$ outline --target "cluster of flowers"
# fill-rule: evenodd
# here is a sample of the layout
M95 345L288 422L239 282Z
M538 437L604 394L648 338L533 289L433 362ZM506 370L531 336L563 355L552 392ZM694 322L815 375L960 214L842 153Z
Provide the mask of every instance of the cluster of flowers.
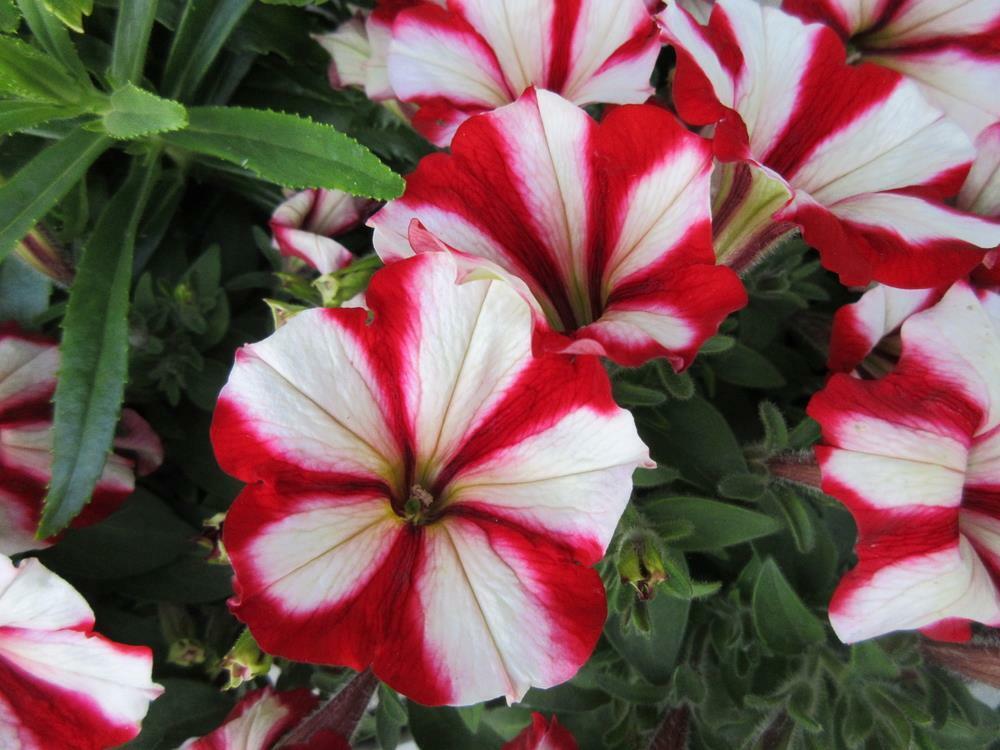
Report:
M642 0L384 0L320 41L332 52L331 82L365 87L440 147L407 177L406 193L371 216L376 251L385 264L353 307L302 311L269 338L241 350L215 414L211 437L221 466L248 484L227 515L223 536L236 576L232 609L267 652L300 661L363 668L421 704L469 704L558 684L572 677L593 651L606 615L605 591L595 570L630 496L634 469L652 465L630 414L615 405L601 357L630 368L663 356L679 371L746 297L738 275L789 233L798 230L848 286L883 282L838 315L830 357L835 374L809 406L822 428L823 489L846 504L859 522L858 565L843 581L830 606L831 623L845 642L912 628L946 640L968 637L970 621L1000 626L1000 294L991 286L1000 283L1000 122L1000 9L992 0L786 1L784 10L749 0L646 2ZM159 687L152 683L150 650L113 643L92 633L93 612L73 588L32 559L16 567L4 557L0 576L0 744L29 748L108 747L133 737ZM48 452L56 356L54 344L6 327L0 336L1 551L9 555L45 545L33 536L50 467ZM353 256L332 237L366 218L372 203L328 191L306 191L279 207L271 223L279 249L327 274L349 266ZM313 695L265 690L250 694L220 729L184 747L264 750L316 705ZM134 476L159 464L159 442L138 416L126 411L116 451L80 524L101 519L129 494ZM574 747L565 730L538 717L511 748ZM671 103L651 102L650 76L664 43L676 54ZM599 123L580 107L610 104Z

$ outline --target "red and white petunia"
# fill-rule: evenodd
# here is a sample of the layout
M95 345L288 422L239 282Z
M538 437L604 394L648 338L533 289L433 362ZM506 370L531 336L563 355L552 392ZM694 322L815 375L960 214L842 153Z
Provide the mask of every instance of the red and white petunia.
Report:
M398 13L393 24L387 75L397 98L421 106L412 123L433 143L446 147L459 124L472 115L494 109L517 99L526 89L535 86L553 91L578 104L644 102L652 93L650 79L660 47L654 22L642 0L449 0L445 9L427 1Z
M513 104L469 120L457 132L450 153L425 157L409 177L403 198L391 202L371 219L376 251L387 262L427 250L451 247L467 266L512 279L532 305L539 323L539 342L555 351L604 355L623 365L633 366L666 355L678 370L688 365L704 340L713 334L726 315L746 304L746 294L732 270L716 265L712 248L709 197L712 157L708 142L684 129L669 112L651 105L618 106L599 124L573 104L550 92L531 90ZM409 230L415 219L434 237Z
M28 559L15 566L8 557L0 555L0 747L21 750L54 750L59 747L76 750L100 750L121 745L136 736L151 701L162 693L162 688L151 681L153 657L149 647L115 643L93 632L94 614L82 596L67 582L44 567L38 560Z
M271 216L270 225L275 245L284 256L300 259L323 274L331 273L349 265L354 257L349 250L333 238L361 224L375 204L369 199L355 197L340 190L310 189L293 194L277 207Z
M926 98L962 127L973 137L1000 117L1000 98L996 94L1000 84L1000 5L994 0L790 0L784 0L783 9L808 21L818 21L830 26L859 53L861 59L894 69L915 81Z
M847 66L843 44L829 27L806 23L776 8L762 6L752 0L718 0L707 27L673 4L659 16L667 40L678 50L673 99L683 119L694 125L715 125L714 146L720 160L752 167L757 179L729 179L730 195L721 196L727 223L747 229L748 235L719 251L732 257L726 261L744 267L768 243L776 226L801 227L805 239L819 250L825 266L837 272L846 285L864 285L874 279L900 287L921 288L947 283L969 272L1000 239L1000 225L947 207L942 201L958 192L975 152L967 135L924 99L916 84L896 72L874 65ZM786 197L763 212L753 192L762 179L785 189Z
M205 737L188 739L179 750L271 750L284 735L318 707L318 699L306 689L281 692L266 687L251 692L244 696L227 717L222 725ZM326 750L349 750L349 745L340 738L340 744L325 744ZM318 745L314 750L322 750Z
M8 555L49 546L53 540L37 540L35 536L47 487L51 478L52 416L52 398L55 391L58 362L58 344L47 338L26 333L11 324L0 325L0 553ZM84 526L101 520L118 508L134 489L134 473L146 474L156 469L163 460L162 444L152 428L135 412L127 409L123 411L115 443L115 452L111 454L90 502L73 522L74 527Z
M331 32L313 37L332 56L327 75L333 89L355 87L363 89L367 97L374 101L384 102L396 99L388 78L388 57L394 19L401 11L408 8L428 4L445 7L447 0L378 0L373 11L361 11Z
M512 740L504 744L502 750L578 750L578 745L574 737L568 730L561 726L554 715L547 721L542 714L536 712L532 713L532 723L516 737Z
M395 689L424 704L471 704L499 696L518 701L531 686L550 687L571 678L592 652L606 617L605 591L593 566L603 555L630 494L633 469L651 464L629 413L615 406L605 372L595 357L532 356L532 315L522 298L501 280L479 280L457 285L458 265L448 253L430 253L385 267L374 276L365 297L370 309L314 309L295 316L267 340L242 348L217 406L211 434L217 457L224 470L249 483L227 515L223 536L236 576L232 609L267 652L300 661L367 668Z
M902 355L894 371L879 380L865 380L837 373L809 404L808 413L822 425L823 439L816 452L822 472L822 489L846 505L858 525L857 566L843 578L829 606L830 621L842 641L854 642L897 630L920 629L933 637L952 640L968 639L970 621L1000 626L1000 362L1000 294L975 289L964 281L956 283L935 306L910 316L902 326Z
M976 158L956 201L958 208L1000 221L1000 122L996 122L981 132L976 140ZM982 264L974 270L973 277L980 285L1000 285L1000 250L992 249L985 257Z

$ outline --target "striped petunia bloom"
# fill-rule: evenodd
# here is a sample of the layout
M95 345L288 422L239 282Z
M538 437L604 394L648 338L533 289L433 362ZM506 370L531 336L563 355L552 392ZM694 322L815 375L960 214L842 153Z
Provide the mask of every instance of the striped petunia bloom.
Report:
M811 401L807 412L822 425L822 443L815 449L822 473L822 490L847 505L858 526L857 566L844 576L829 606L829 616L837 635L848 643L899 630L919 629L939 639L960 640L969 638L969 621L1000 626L1000 313L1000 294L975 289L963 281L955 284L936 305L910 316L901 326L902 355L893 372L878 380L865 380L837 373Z
M348 231L361 224L376 204L369 199L356 197L340 190L320 189L309 189L291 195L275 209L269 221L274 244L284 256L299 259L322 274L332 273L349 265L354 257L349 250L333 238Z
M994 0L784 0L782 8L804 19L827 24L865 60L891 68L911 78L920 88L925 97L974 137L1000 117L1000 5Z
M530 90L515 103L467 121L458 131L449 153L425 157L407 180L406 193L373 216L375 251L388 262L423 251L450 248L472 272L509 278L534 308L541 348L560 352L604 355L623 365L637 366L655 357L666 356L678 371L689 365L703 341L715 333L724 316L746 304L746 295L735 273L714 263L709 198L712 157L709 142L685 130L669 112L649 104L615 107L599 125L580 108L551 92Z
M204 737L188 739L178 750L270 750L294 727L317 708L319 700L306 689L279 692L270 687L265 687L246 694L228 715L222 725ZM349 750L349 746L341 737L326 743L321 748L318 744L308 750Z
M8 555L49 546L54 540L37 540L35 535L48 485L51 479L53 415L52 400L55 390L58 365L58 344L48 338L24 332L12 323L0 326L0 553ZM133 491L135 473L147 474L159 467L163 457L162 444L152 428L135 411L124 409L120 420L114 446L91 500L74 520L73 527L85 526L102 520L118 508Z
M153 658L149 647L115 643L93 632L94 614L84 599L70 584L44 567L38 560L28 559L15 566L9 558L0 554L0 747L21 750L103 750L120 745L135 737L152 701L162 693L162 688L151 681Z
M395 689L424 704L469 704L502 696L518 701L531 686L549 687L571 678L588 658L600 634L606 614L605 591L593 566L603 555L630 494L633 469L651 464L629 413L615 406L606 374L596 358L531 354L532 314L524 300L502 280L456 282L460 269L449 253L429 253L385 267L374 276L365 297L370 309L315 309L298 314L266 340L243 348L219 400L211 433L217 457L223 469L249 484L228 512L223 537L236 575L232 609L267 652L300 661L367 668Z
M666 38L678 51L673 99L683 119L694 125L714 125L715 152L733 174L722 177L723 191L717 199L716 230L728 239L718 250L733 267L746 268L783 231L800 227L806 240L820 251L823 263L849 285L865 285L874 279L900 287L917 288L946 284L969 272L1000 239L1000 225L946 206L944 200L958 193L975 153L968 136L925 99L916 84L893 70L870 64L847 66L844 46L835 33L823 24L806 24L783 11L748 0L718 0L705 27L676 5L671 5L659 16Z
M553 91L578 104L644 102L652 93L650 79L660 47L655 26L643 0L450 0L446 3L422 2L397 14L394 21L388 59L388 80L397 99L420 105L412 124L436 145L447 146L457 128L467 117L511 103L532 85Z

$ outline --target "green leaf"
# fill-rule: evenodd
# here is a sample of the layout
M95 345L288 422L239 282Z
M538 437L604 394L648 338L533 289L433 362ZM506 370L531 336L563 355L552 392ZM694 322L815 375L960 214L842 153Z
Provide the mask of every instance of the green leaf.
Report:
M75 46L63 22L49 10L48 5L44 0L17 0L19 8L29 27L36 42L78 80L84 89L90 89L92 85Z
M209 733L220 724L233 705L233 697L220 691L204 681L176 678L157 678L158 682L165 688L165 693L151 704L149 712L142 722L142 732L138 737L122 747L121 750L169 750L176 747L192 736L196 737Z
M149 602L171 602L185 604L196 604L221 601L232 594L232 570L227 566L209 564L198 554L186 554L165 565L139 575L115 580L115 590L138 601Z
M34 270L15 255L10 257L0 265L0 321L14 320L25 326L30 327L32 320L47 310L52 289L52 285L48 278Z
M209 3L198 0L187 0L180 23L174 35L167 59L160 89L170 98L186 101L193 95L240 19L253 4L253 0L215 0Z
M699 351L699 355L709 355L720 354L733 348L736 342L731 336L718 334L706 340Z
M79 103L91 89L69 75L58 61L51 56L16 38L8 36L0 36L0 92L24 98L48 102Z
M83 176L89 167L109 146L110 142L105 136L79 129L54 144L44 149L0 188L0 261L6 256L17 242L23 238L37 221L41 219L58 201L64 197Z
M4 135L36 126L54 119L65 119L74 117L82 113L83 109L42 102L23 100L0 100L0 134Z
M93 8L93 0L44 0L46 7L68 26L79 33L83 33L82 17L91 15Z
M110 97L110 110L103 114L102 121L105 132L112 137L118 139L132 139L151 134L174 130L184 127L187 123L187 114L184 106L177 102L161 98L129 83L113 92Z
M727 503L698 497L668 497L641 504L642 514L651 522L657 525L686 520L694 525L693 533L672 543L675 548L686 551L694 551L718 549L772 534L781 528L780 523L768 515Z
M773 559L769 559L761 566L752 595L752 617L755 629L766 646L776 653L793 655L801 653L805 648L826 641L825 629L817 617L806 607L780 571Z
M427 708L410 700L408 707L411 733L418 746L422 748L448 748L448 750L499 750L504 741L489 727L484 725L475 733L470 730L456 709L447 707Z
M634 471L632 479L635 487L645 488L659 486L673 482L680 478L680 473L674 468L667 466L657 466L656 468L648 469L640 467Z
M655 406L662 403L666 400L666 395L656 390L619 380L613 384L613 394L616 402L623 407L632 407Z
M403 180L360 144L329 126L292 115L262 110L230 107L194 107L189 109L189 126L185 129L162 136L168 144L229 161L254 172L263 178L291 188L319 187L340 190L382 200L391 199L401 195L404 185Z
M741 448L724 417L709 403L698 395L688 400L671 401L656 409L665 421L666 427L640 419L640 432L657 461L678 467L686 478L714 491L719 480L725 475L749 471Z
M127 501L122 508L99 524L80 529L70 529L58 544L39 554L44 563L58 572L86 578L103 579L116 579L144 573L167 564L192 548L192 540L196 533L195 529L183 521L160 499L140 488Z
M732 474L725 477L719 482L718 488L719 494L726 498L742 500L752 502L759 500L767 489L769 481L767 477L756 474Z
M0 0L0 32L7 33L12 33L16 32L20 23L21 15L13 0Z
M41 539L63 530L87 503L105 465L119 417L127 372L128 330L128 306L134 242L140 218L157 175L157 170L135 162L129 176L104 209L86 246L71 290L65 318L60 353L61 362L55 397L52 478L46 498L38 533Z
M785 378L777 368L763 355L741 343L737 342L730 350L717 356L714 361L715 370L719 380L739 386L754 388L776 388L785 385Z
M158 0L129 0L119 3L111 60L108 71L109 78L114 85L140 82L146 56L149 38L155 18Z
M783 450L788 447L789 436L787 426L783 415L776 405L768 401L762 401L758 408L759 414L764 430L764 439L765 447L771 452Z
M658 594L651 600L644 603L650 626L649 633L640 633L626 626L626 617L620 614L610 614L604 628L605 636L622 658L647 681L656 685L665 685L670 681L683 641L690 609L690 601Z
M772 490L771 495L774 499L774 503L784 520L786 526L791 533L797 550L804 554L810 552L816 544L816 531L813 525L813 521L806 508L806 501L790 488L777 484Z

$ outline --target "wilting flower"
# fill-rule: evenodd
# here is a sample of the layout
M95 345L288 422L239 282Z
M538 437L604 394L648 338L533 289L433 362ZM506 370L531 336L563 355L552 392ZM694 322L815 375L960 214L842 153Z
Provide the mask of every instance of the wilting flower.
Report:
M902 355L895 370L879 380L865 380L837 373L812 400L807 411L822 425L823 439L816 452L822 471L822 489L848 506L858 526L858 565L843 578L828 608L831 622L840 639L850 643L896 630L919 629L934 637L958 641L969 637L969 621L1000 626L1000 515L996 506L1000 491L1000 294L976 291L965 282L957 282L934 307L910 316L902 326Z
M71 585L32 558L15 567L8 557L0 555L0 740L5 748L28 750L54 750L61 747L76 750L102 750L122 744L136 736L151 701L162 693L162 688L151 681L152 655L149 647L118 644L92 632L95 616L85 600Z
M37 540L35 536L47 487L51 479L52 417L52 398L55 391L59 349L53 340L23 332L11 323L0 327L0 553L9 555L49 546L53 540ZM85 526L101 520L118 508L134 489L134 473L145 474L155 470L162 461L162 444L150 426L136 412L126 409L122 415L114 445L116 452L110 454L103 473L97 484L91 501L74 520L73 527Z
M655 25L642 0L595 0L522 2L517 0L449 0L447 9L426 1L399 13L393 22L387 74L396 98L421 106L413 121L415 127L436 145L447 146L458 125L470 116L511 103L532 85L555 92L578 104L644 102L652 93L650 79L660 47Z
M373 204L370 199L358 198L339 190L309 189L292 195L279 205L272 215L270 222L275 244L284 256L298 258L323 274L331 273L349 265L354 257L349 250L332 238L357 226L365 219Z
M1000 45L997 41L1000 30L1000 5L994 0L904 0L900 2L865 2L861 0L785 0L782 8L806 20L823 22L830 26L859 53L861 59L894 69L910 77L920 88L925 97L973 136L1000 117Z
M318 704L317 698L305 689L281 692L267 687L246 694L226 718L223 724L211 733L201 738L193 738L184 743L179 750L270 750L283 736L316 708ZM341 739L342 744L331 744L324 746L330 750L349 750L349 746ZM314 750L321 750L318 745Z
M874 279L900 287L928 287L951 281L973 269L987 250L1000 243L1000 225L957 211L941 202L958 192L975 152L966 134L923 98L916 85L896 72L874 65L847 66L844 47L832 30L820 24L806 24L778 9L762 6L752 0L718 0L706 28L673 4L659 16L667 38L678 52L674 99L682 118L695 125L715 125L714 146L720 161L734 162L717 202L716 231L727 236L719 251L730 265L745 267L783 230L800 226L806 240L820 251L824 265L837 272L846 285L864 285Z
M726 315L746 304L746 294L733 271L716 265L712 249L709 194L712 159L709 143L684 129L669 112L648 104L615 108L599 125L578 107L550 92L531 90L513 104L467 121L457 133L450 153L427 156L408 177L405 196L390 203L371 219L376 250L385 262L445 246L451 247L468 267L511 279L533 306L544 346L557 351L604 355L629 367L666 355L678 370L688 365L704 340L713 334ZM415 218L431 233L409 230Z
M456 285L457 265L448 253L434 253L393 264L373 276L365 309L313 309L295 316L267 340L241 349L216 411L211 435L223 469L249 483L228 512L223 535L236 576L232 609L267 652L295 660L371 669L384 682L423 704L469 704L503 695L517 701L530 686L548 687L570 679L589 656L601 632L606 613L605 592L593 565L602 557L629 496L633 469L651 464L629 413L615 406L605 372L595 357L532 356L530 309L506 283L490 279Z
M542 714L536 712L532 713L532 724L512 740L504 744L502 750L578 750L578 745L571 733L559 724L554 714L548 722Z

